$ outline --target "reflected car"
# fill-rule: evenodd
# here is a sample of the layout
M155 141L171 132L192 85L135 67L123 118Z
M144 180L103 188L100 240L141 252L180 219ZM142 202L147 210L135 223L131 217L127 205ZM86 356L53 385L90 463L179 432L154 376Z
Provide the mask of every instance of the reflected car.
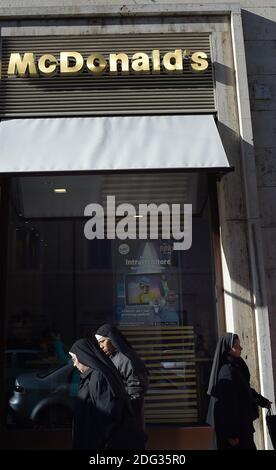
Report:
M52 428L65 427L70 425L72 420L72 412L78 391L79 373L70 362L62 365L56 365L46 371L35 371L18 376L15 381L13 394L9 401L9 405L13 412L16 421L29 423Z
M33 362L43 361L43 356L41 350L37 349L15 348L14 349L10 348L5 350L5 366L6 388L7 395L9 398L12 393L15 379L20 375L33 369Z

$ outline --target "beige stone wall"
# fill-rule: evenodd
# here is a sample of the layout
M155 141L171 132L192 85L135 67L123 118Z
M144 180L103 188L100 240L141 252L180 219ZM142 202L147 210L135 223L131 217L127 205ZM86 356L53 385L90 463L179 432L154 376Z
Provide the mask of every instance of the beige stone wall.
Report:
M274 372L274 385L276 381L276 271L276 161L276 29L276 13L275 2L266 3L267 7L257 6L252 1L247 9L243 13L243 25L244 33L251 108L257 175L259 201L260 206L263 249L267 297L271 337L272 357Z

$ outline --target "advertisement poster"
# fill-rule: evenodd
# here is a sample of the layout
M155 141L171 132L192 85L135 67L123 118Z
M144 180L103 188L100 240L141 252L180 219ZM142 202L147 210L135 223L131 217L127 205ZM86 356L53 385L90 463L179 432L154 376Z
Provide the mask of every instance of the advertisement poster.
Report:
M118 324L127 325L155 325L159 324L164 325L180 325L180 304L178 270L177 268L172 266L172 245L170 241L155 240L153 241L130 240L124 243L118 242L116 247L114 264L116 268L116 315Z

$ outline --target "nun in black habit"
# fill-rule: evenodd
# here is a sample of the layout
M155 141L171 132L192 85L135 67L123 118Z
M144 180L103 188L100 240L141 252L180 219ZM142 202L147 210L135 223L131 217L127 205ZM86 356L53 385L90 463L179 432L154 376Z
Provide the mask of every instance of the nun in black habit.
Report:
M253 421L259 417L258 406L265 407L270 407L270 401L259 394L250 386L250 372L244 360L240 357L242 349L238 335L231 333L227 333L221 337L217 345L212 367L207 394L211 396L209 406L207 418L207 422L214 427L216 435L217 448L232 450L241 449L256 450L253 435L255 431L253 425Z
M78 368L81 373L79 389L74 415L73 424L73 448L94 450L101 449L144 449L144 437L136 424L129 398L125 391L123 383L116 369L106 356L99 348L97 342L91 339L80 339L74 343L70 350L70 353L74 366Z
M105 324L98 328L95 336L101 348L104 352L111 360L116 368L119 372L122 378L127 392L130 398L132 407L138 423L144 430L144 396L148 388L148 373L144 364L123 334L114 326L110 324Z

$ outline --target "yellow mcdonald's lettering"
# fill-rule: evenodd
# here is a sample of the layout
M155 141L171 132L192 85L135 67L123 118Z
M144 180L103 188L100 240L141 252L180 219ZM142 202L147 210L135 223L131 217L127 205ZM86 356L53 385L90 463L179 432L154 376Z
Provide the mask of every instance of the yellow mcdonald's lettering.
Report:
M107 69L110 75L147 74L161 74L162 69L169 74L182 73L186 73L184 67L184 61L189 61L191 70L198 73L201 73L208 69L209 64L207 54L201 51L191 53L189 48L184 49L176 49L163 54L157 49L153 49L150 54L142 52L135 53L130 57L125 52L114 53L110 53L108 58L98 52L93 52L89 55L84 57L81 53L74 51L61 51L59 58L52 54L44 54L37 58L33 52L27 52L23 54L17 53L11 53L9 60L7 74L8 76L31 77L36 77L40 75L50 77L59 72L61 76L72 76L79 75L83 70L85 65L87 70L91 75L98 76L104 73Z
M158 50L153 50L152 53L152 73L155 74L160 74L160 51Z
M24 77L28 73L30 77L37 77L38 75L36 66L34 53L26 52L22 58L20 53L11 53L9 62L7 74L10 76L18 74L19 77Z
M165 71L178 73L183 71L183 62L182 51L181 49L177 49L173 52L169 52L164 55L163 60L163 67Z
M194 53L193 53L191 58L192 60L191 65L191 69L195 72L204 72L208 67L207 54L203 52L196 52Z
M82 56L79 52L69 51L71 52L61 52L60 55L60 74L68 76L69 75L76 75L82 71L84 64L84 60ZM69 59L73 59L74 63L75 64L71 65Z
M128 55L124 53L119 53L117 54L113 53L109 55L109 66L111 75L117 75L118 73L118 61L122 62L121 63L121 73L126 76L129 72L129 62Z
M87 69L91 72L96 75L98 75L102 74L105 70L107 66L107 62L103 55L98 53L95 53L90 55L87 59L86 64Z
M132 57L132 61L131 66L133 71L138 73L140 72L149 73L150 71L149 56L145 53L135 53Z
M57 66L57 62L56 57L50 54L46 54L41 56L38 62L38 68L41 74L48 77L53 76L56 72Z

